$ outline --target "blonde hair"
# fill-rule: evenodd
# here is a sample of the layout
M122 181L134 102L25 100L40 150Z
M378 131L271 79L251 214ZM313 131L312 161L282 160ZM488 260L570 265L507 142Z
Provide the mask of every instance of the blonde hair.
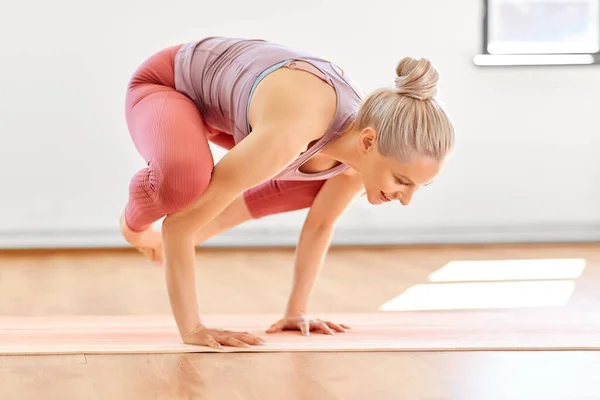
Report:
M437 71L429 60L406 57L401 60L396 69L395 87L378 89L369 95L363 103L354 122L357 129L361 130L367 127L373 128L377 133L378 150L382 155L394 157L402 162L407 162L415 155L425 156L440 161L454 148L454 128L450 118L437 98L439 76Z

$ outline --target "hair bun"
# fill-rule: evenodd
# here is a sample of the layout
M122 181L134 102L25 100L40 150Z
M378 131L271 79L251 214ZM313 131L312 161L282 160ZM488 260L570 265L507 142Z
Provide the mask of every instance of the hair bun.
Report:
M397 76L395 79L397 93L419 100L426 100L437 96L437 88L439 77L437 70L433 66L431 62L425 58L417 59L410 57L405 57L399 63L396 69Z

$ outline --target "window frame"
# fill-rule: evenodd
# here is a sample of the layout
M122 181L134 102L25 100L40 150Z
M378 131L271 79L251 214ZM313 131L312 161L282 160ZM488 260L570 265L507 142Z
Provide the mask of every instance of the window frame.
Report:
M488 52L489 36L489 16L490 2L495 0L482 0L481 42L480 53L476 55L473 59L474 64L479 67L494 66L557 66L600 65L600 50L594 53L574 53L536 54L492 54ZM599 25L598 36L600 39L600 8L599 6L598 16Z

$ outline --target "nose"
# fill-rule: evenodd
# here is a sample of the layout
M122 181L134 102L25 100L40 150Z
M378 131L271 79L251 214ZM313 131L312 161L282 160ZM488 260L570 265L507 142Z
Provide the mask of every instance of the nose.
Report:
M399 196L399 199L402 205L406 206L409 205L410 202L414 193L415 189L411 188L409 188L403 193Z

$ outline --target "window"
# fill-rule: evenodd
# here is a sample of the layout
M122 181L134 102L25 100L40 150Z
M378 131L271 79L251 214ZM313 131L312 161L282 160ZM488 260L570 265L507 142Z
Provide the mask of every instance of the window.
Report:
M600 0L484 0L483 17L483 53L475 57L474 61L478 65L570 65L596 64L600 63Z

